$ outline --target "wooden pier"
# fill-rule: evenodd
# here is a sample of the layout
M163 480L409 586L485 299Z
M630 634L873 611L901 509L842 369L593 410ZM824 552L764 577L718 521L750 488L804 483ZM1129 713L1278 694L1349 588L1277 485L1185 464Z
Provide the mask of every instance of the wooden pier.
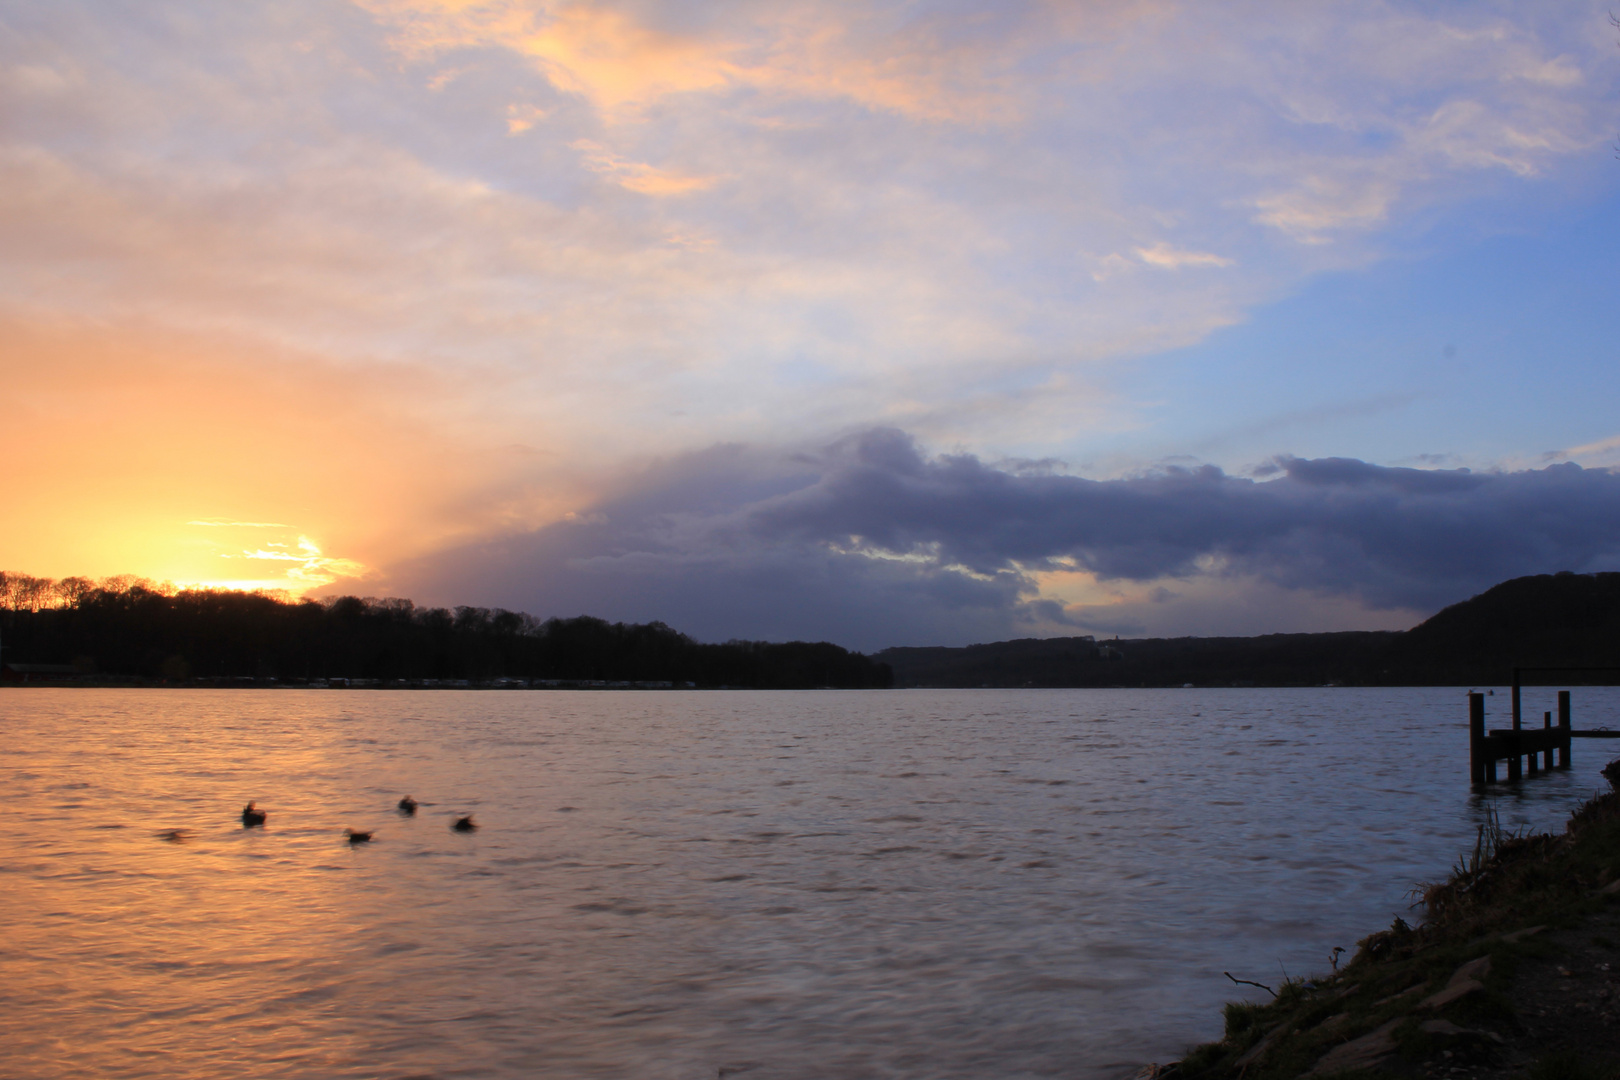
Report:
M1553 724L1553 712L1544 712L1542 728L1526 728L1521 721L1521 677L1524 672L1576 671L1589 672L1620 670L1615 668L1513 668L1511 696L1511 727L1506 729L1485 729L1485 694L1469 693L1470 739L1470 778L1474 785L1498 782L1498 761L1507 761L1507 782L1520 782L1525 771L1534 774L1544 769L1568 770L1571 766L1571 743L1573 738L1620 738L1620 731L1595 730L1577 731L1572 728L1571 691L1557 691L1557 724Z

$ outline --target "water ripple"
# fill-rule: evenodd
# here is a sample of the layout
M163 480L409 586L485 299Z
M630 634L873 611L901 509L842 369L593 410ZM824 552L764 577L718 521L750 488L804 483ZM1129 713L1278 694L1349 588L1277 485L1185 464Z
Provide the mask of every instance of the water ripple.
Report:
M613 693L10 691L0 697L0 864L9 896L0 910L0 1038L12 1071L33 1077L716 1077L1106 1077L1217 1034L1228 969L1262 981L1324 968L1328 952L1406 914L1412 884L1443 875L1487 809L1468 789L1461 690L1319 690ZM1599 786L1602 749L1577 743L1576 766L1496 796L1504 821L1549 828ZM1620 692L1576 690L1578 725L1615 724ZM270 812L264 828L242 829L239 808L251 799ZM343 830L374 831L376 843L350 848ZM422 802L415 818L393 810L405 792ZM449 824L471 812L482 828L460 835Z

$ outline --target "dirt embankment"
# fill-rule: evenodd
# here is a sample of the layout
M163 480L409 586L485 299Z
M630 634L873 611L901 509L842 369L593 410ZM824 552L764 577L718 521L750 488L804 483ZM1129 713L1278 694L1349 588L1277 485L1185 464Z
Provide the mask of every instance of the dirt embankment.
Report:
M1425 888L1425 923L1413 928L1401 920L1362 941L1350 962L1325 978L1293 980L1276 988L1272 1003L1226 1005L1226 1033L1222 1041L1195 1048L1175 1065L1146 1067L1140 1080L1281 1080L1298 1077L1572 1080L1620 1080L1620 767L1618 760L1603 771L1615 788L1577 809L1562 835L1507 836L1494 823L1482 829L1474 851L1463 856L1450 878Z

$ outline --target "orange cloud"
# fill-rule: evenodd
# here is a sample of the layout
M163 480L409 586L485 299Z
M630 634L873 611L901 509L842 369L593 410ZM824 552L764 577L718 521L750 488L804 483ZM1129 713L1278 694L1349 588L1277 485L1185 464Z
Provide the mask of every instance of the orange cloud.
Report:
M1143 263L1160 269L1177 270L1185 267L1204 268L1223 268L1233 265L1233 260L1211 253L1177 249L1166 243L1161 242L1149 248L1138 247L1133 251Z
M716 177L683 175L659 169L647 164L623 159L594 142L587 140L579 140L570 145L583 152L585 165L593 171L605 175L626 189L653 196L680 195L706 189L715 183Z
M396 27L395 44L411 56L430 56L455 48L496 46L516 51L537 63L559 89L584 96L608 112L644 105L671 93L722 88L729 82L731 66L725 59L726 47L657 31L624 14L598 5L529 3L513 0L476 3L465 0L362 0L363 5Z
M702 34L667 31L609 5L537 0L358 0L395 29L394 46L419 59L470 46L505 48L531 59L560 90L586 98L610 120L630 118L668 96L750 87L792 97L848 99L868 108L921 119L972 122L1011 115L1015 110L1009 84L996 75L1003 43L971 35L952 41L927 19L888 29L863 7L818 6L813 12L785 13L766 7L728 21L724 30Z

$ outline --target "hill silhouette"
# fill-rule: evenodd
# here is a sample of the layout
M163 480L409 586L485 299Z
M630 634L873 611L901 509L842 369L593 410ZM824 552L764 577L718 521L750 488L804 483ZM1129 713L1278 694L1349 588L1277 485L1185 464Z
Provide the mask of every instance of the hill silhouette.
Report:
M897 687L1156 687L1185 685L1292 686L1319 685L1500 685L1510 680L1513 666L1620 666L1620 573L1566 574L1515 578L1443 610L1406 632L1346 632L1242 637L1117 639L1100 642L1091 637L1019 640L954 648L890 648L874 657L892 667ZM1612 681L1619 673L1559 674L1562 684Z
M1393 670L1420 681L1454 683L1486 682L1485 672L1502 681L1513 666L1620 666L1620 573L1573 574L1565 573L1510 579L1467 601L1448 607L1399 637ZM1591 681L1611 681L1620 675L1592 674Z

